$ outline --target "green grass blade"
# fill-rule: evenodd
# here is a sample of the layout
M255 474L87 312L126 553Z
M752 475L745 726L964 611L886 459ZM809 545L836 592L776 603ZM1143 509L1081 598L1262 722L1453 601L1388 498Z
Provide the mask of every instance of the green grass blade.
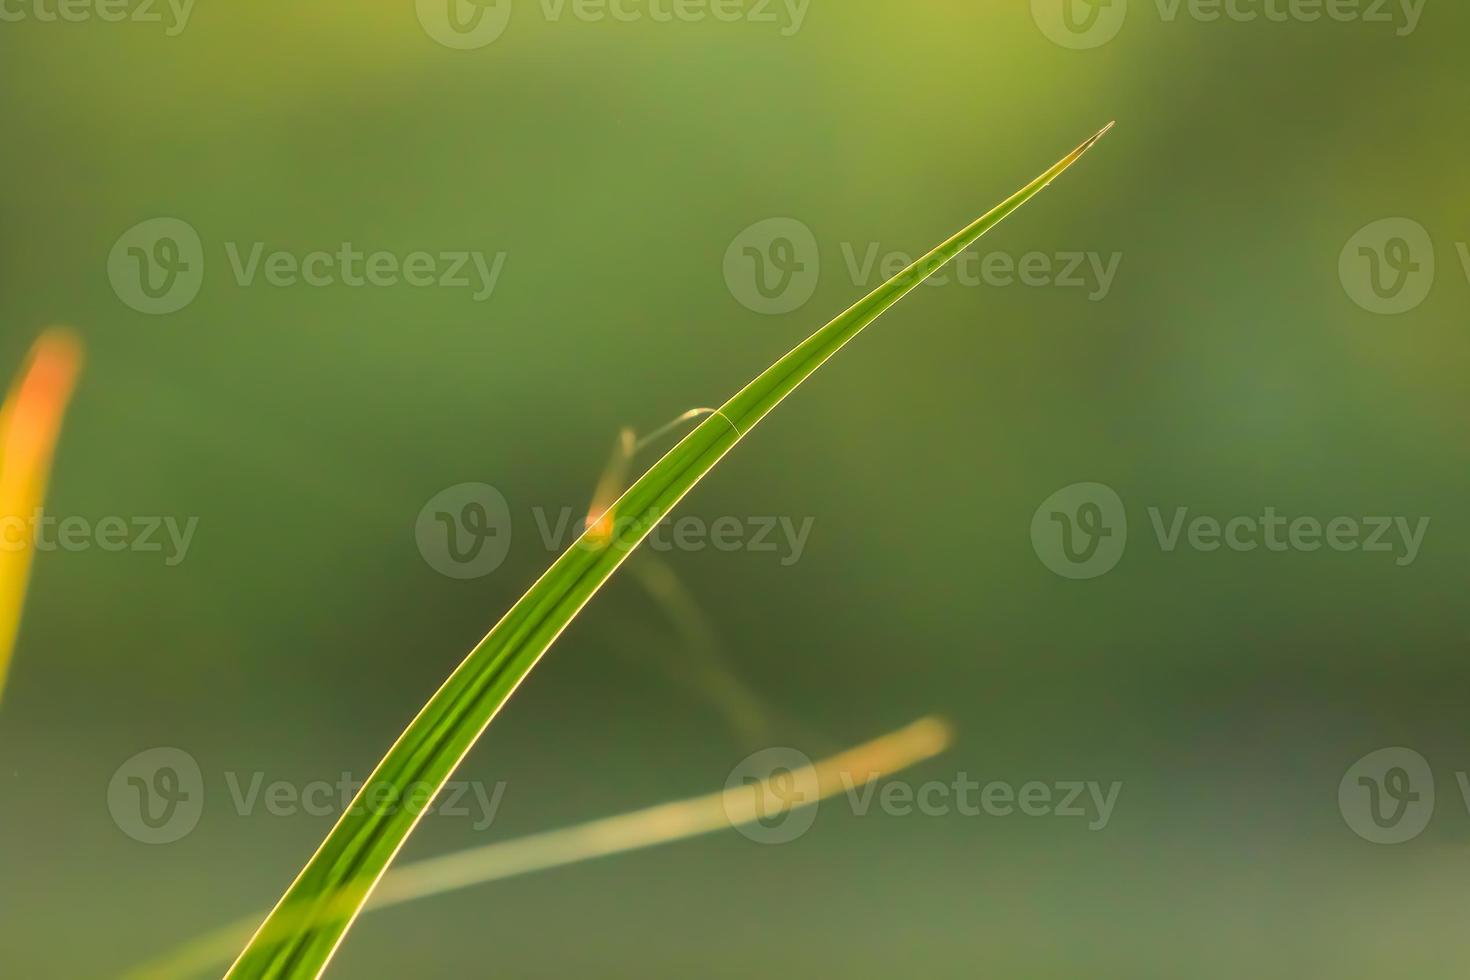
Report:
M491 720L566 626L629 554L681 499L760 419L859 331L1065 171L1106 132L1105 128L1018 192L871 293L770 367L686 436L623 494L608 513L567 550L476 646L401 735L229 971L230 979L318 977L373 889L431 801Z

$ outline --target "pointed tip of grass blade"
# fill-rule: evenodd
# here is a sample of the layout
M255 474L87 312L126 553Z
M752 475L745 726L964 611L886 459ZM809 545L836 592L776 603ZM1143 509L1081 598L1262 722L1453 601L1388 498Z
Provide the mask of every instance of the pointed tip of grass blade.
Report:
M1079 159L1099 141L1113 129L1116 124L1116 120L1109 123L1082 143L1059 163L1056 168L1056 174L1060 174Z
M1088 150L1116 126L1116 119L1109 122L1100 130L1081 144L1075 153L1079 156Z
M728 400L718 411L742 438L771 410L833 354L917 286L934 275L995 226L1050 185L1114 127L1112 121L1034 179L886 281L804 341Z

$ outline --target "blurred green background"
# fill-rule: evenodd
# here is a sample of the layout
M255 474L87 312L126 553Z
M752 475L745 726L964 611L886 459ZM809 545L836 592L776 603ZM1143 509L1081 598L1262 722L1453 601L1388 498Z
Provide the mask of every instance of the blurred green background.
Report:
M331 826L328 817L236 815L223 773L302 781L365 773L467 650L549 562L532 509L584 506L620 425L647 431L690 407L716 403L864 291L845 255L927 250L1115 117L1120 125L1081 165L980 243L979 252L1122 255L1106 296L1049 282L926 287L902 303L770 418L685 502L689 515L814 518L800 561L747 550L664 555L705 609L733 669L780 720L768 741L820 754L938 710L957 725L957 746L904 779L1123 782L1106 830L1059 818L855 814L839 799L796 842L765 847L733 832L431 899L360 921L330 976L1362 977L1458 975L1470 950L1470 818L1455 773L1470 769L1470 691L1465 584L1470 284L1457 245L1467 239L1465 5L1430 0L1412 33L1390 23L1208 20L1132 0L1116 38L1079 50L1048 38L1046 4L812 0L803 22L718 19L598 21L518 0L500 37L468 51L437 44L423 4L200 4L177 37L162 23L21 20L0 22L0 374L9 374L43 325L74 324L90 357L58 451L50 514L199 519L187 558L96 549L41 554L0 726L0 975L27 979L105 976L275 899ZM466 760L461 777L507 784L493 828L430 817L403 852L407 860L711 790L754 748L675 676L683 641L636 585L616 579L564 636ZM1376 553L1162 550L1146 508L1202 514L1432 518L1416 561ZM506 253L493 296L480 303L463 288L239 284L225 248ZM1359 757L1388 745L1414 748L1433 765L1439 800L1426 832L1396 847L1360 840L1338 807L1338 782ZM109 816L108 783L123 760L153 746L180 747L200 762L208 794L197 830L168 846L135 842ZM1056 490L1086 480L1114 487L1128 508L1128 550L1114 570L1088 581L1053 575L1032 546L1032 514ZM466 481L498 487L515 521L507 561L467 581L439 575L416 546L415 519L436 493ZM108 255L127 230L161 215L183 219L201 236L205 274L197 299L168 316L133 310L110 284ZM1438 261L1424 302L1398 315L1364 309L1338 257L1361 228L1391 216L1423 224ZM817 244L813 296L790 313L757 313L725 273L726 249L755 222L799 220Z

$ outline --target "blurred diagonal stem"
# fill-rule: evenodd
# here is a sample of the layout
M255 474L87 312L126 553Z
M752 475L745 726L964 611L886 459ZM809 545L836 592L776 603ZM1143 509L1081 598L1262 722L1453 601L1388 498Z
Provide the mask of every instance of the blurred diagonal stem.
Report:
M538 834L424 860L388 871L363 911L375 911L460 889L753 824L765 813L755 805L757 794L776 795L769 776L763 785L737 787ZM952 743L952 731L946 722L928 716L900 729L784 776L784 780L816 791L788 801L790 811L810 806L844 791L849 793L941 753ZM198 938L162 958L130 970L123 980L188 980L224 964L250 935L260 915L254 915Z
M694 594L685 585L672 565L647 550L636 553L628 563L627 574L664 613L682 641L674 651L659 643L638 643L636 649L660 658L673 677L716 708L742 744L750 748L768 743L774 730L773 714L758 693L743 681L723 655L712 624ZM609 532L612 509L617 497L626 489L626 477L636 455L691 421L716 413L716 409L695 407L640 438L631 428L620 429L612 454L597 481L583 526Z

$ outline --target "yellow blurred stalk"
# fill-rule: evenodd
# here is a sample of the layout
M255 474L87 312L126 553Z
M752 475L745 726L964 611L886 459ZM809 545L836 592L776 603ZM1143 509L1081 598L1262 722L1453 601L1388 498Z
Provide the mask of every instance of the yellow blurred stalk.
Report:
M4 695L5 683L19 628L35 544L32 520L43 503L56 442L82 361L82 346L70 331L53 327L40 336L0 410L0 699Z
M775 787L773 778L560 829L453 853L389 870L363 911L373 911L484 883L642 849L757 823L770 813L802 809L844 792L851 792L945 752L954 739L950 724L930 715L890 733L786 774L784 792ZM123 980L187 980L229 963L244 942L248 941L264 913L257 913L199 938L160 959L129 971Z

